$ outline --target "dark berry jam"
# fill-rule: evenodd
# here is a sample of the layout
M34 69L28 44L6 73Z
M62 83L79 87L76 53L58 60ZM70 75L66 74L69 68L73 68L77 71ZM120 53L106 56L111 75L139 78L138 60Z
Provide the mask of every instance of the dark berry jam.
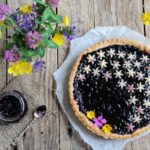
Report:
M17 91L15 91L11 92L3 93L0 97L0 121L3 122L15 122L21 119L25 113L27 109L26 103L25 100L21 94Z

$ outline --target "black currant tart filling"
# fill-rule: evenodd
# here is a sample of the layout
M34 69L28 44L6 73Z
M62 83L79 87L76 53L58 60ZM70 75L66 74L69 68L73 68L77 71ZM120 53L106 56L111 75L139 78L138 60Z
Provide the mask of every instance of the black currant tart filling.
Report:
M74 86L73 94L74 98L79 106L80 111L86 115L89 120L93 123L95 127L99 127L106 133L127 134L131 134L136 130L146 126L150 123L150 59L150 55L146 52L142 51L134 46L128 45L112 45L92 52L83 56L78 67L74 80L73 86Z

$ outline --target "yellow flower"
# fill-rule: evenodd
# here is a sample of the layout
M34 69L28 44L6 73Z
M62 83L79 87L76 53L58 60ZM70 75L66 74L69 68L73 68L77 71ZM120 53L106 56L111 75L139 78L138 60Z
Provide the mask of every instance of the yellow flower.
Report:
M32 65L27 62L21 61L19 61L15 63L11 63L9 69L8 67L8 72L9 74L13 74L15 76L26 74L31 74L32 72Z
M70 22L68 16L64 16L63 21L65 25L65 26L69 26L70 23L68 22Z
M2 20L0 20L0 26L2 26L4 21Z
M88 111L86 114L89 119L93 119L95 116L95 112L91 111Z
M102 128L103 131L107 134L111 133L112 129L112 128L109 124L105 124Z
M149 25L150 23L150 13L148 12L147 12L143 14L142 18L143 22L145 25Z
M1 30L0 31L0 40L2 38L3 34Z
M54 37L52 39L53 42L60 46L63 45L64 42L63 35L59 33L55 33Z
M20 11L25 14L30 13L32 10L32 6L28 4L29 5L25 5L20 7Z

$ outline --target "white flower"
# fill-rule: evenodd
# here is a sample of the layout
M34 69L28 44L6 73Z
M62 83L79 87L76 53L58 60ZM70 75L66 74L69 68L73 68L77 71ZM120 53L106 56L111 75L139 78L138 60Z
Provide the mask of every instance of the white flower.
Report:
M124 58L126 54L124 52L118 51L118 55L117 53L118 57L119 58Z
M116 72L114 74L116 78L121 78L123 75L121 69L120 71L116 70Z
M127 83L128 82L125 82L122 78L122 80L118 82L119 88L120 86L122 90L124 86L125 87Z
M107 67L107 63L108 64L104 59L101 61L99 61L99 66L100 64L101 68L103 68Z
M135 76L139 79L137 80L140 80L144 78L144 74L142 72L141 70L141 72L137 72L137 76Z
M86 66L86 64L83 69L83 73L84 72L88 74L91 70L89 65Z
M95 60L96 62L95 55L91 55L89 54L87 58L89 63L94 63Z
M144 90L144 86L145 85L141 84L141 81L138 85L137 83L137 90L139 90L139 92L143 92L141 91Z
M148 90L144 92L147 94L145 95L150 96L150 90Z
M112 63L113 69L118 69L118 68L120 65L118 61L115 61Z
M101 49L98 53L97 51L98 58L102 59L103 58L105 57L105 51L104 53Z
M125 68L131 68L131 64L132 65L130 61L125 61L123 65Z
M150 101L148 100L144 100L144 104L143 104L146 108L150 107Z
M146 81L149 85L150 83L150 77L149 76L145 78Z
M137 67L139 69L141 67L141 63L136 60L136 62L134 62L134 67Z
M112 58L115 54L115 50L111 48L108 52L108 55Z
M135 104L137 100L138 102L138 99L134 96L130 96L129 103L132 104L132 103Z
M134 123L140 123L141 119L139 115L134 115L133 120Z
M100 70L97 68L95 69L93 69L93 75L95 76L99 76L99 74Z
M127 75L128 73L128 77L134 77L135 71L132 70L134 69L130 69L129 71L128 69Z
M136 59L136 55L135 55L131 53L130 54L129 52L128 57L130 60Z
M147 55L141 55L143 56L139 59L143 62L147 62L149 59Z

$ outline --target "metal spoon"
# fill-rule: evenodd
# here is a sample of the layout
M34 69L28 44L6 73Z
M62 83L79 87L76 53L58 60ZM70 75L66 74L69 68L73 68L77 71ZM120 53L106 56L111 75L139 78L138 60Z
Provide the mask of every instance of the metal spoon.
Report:
M43 105L41 106L40 106L35 110L33 114L34 116L34 118L39 119L43 117L46 113L46 107L47 106Z

